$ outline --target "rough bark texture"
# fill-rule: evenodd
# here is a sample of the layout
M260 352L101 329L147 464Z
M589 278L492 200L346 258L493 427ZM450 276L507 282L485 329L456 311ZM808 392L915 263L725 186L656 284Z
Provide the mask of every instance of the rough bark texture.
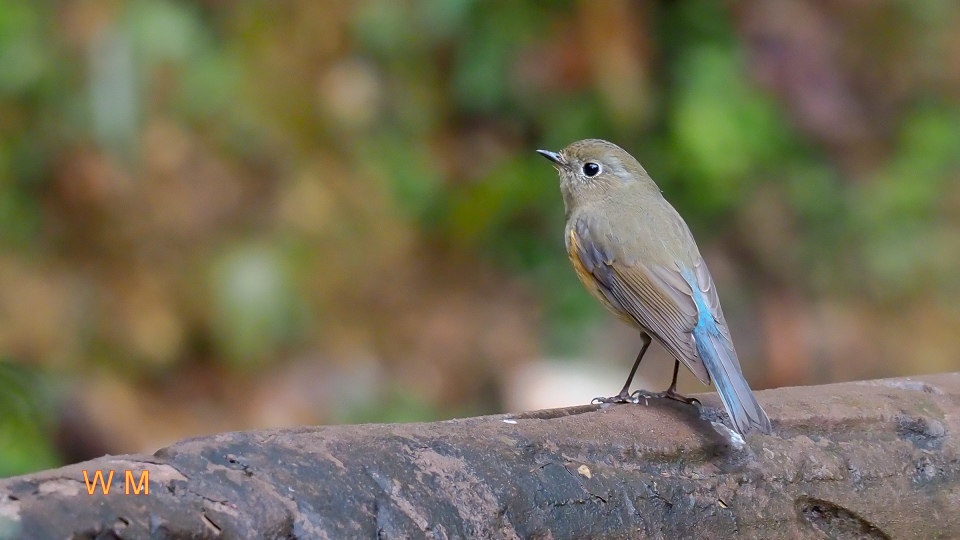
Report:
M744 446L710 422L720 415L715 395L703 396L703 411L677 403L656 401L645 405L592 406L423 424L332 426L231 433L186 440L149 455L109 456L81 464L0 481L0 538L556 538L823 538L846 539L960 538L960 375L955 374L762 391L759 398L774 422L774 436L751 435ZM82 471L117 470L110 493L88 495ZM124 470L149 470L149 495L124 494Z

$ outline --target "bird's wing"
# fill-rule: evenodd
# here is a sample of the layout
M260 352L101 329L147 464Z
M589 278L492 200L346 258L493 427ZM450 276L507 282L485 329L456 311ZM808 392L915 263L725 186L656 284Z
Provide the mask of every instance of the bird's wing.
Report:
M640 262L618 260L615 254L598 244L586 220L579 220L569 229L567 243L568 251L597 282L601 291L610 303L627 314L642 327L659 340L676 358L680 360L705 384L710 384L711 377L699 355L692 332L697 323L698 311L691 287L677 266L671 267L648 265ZM716 295L711 279L709 289Z

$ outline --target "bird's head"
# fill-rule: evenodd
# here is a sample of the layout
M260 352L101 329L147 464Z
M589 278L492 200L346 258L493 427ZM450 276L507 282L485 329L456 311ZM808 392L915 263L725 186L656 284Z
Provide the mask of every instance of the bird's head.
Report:
M637 160L627 152L615 144L599 139L587 139L572 143L559 152L544 150L536 151L552 162L558 171L561 181L560 185L568 213L578 206L605 199L620 192L643 191L651 189L659 193L657 187Z

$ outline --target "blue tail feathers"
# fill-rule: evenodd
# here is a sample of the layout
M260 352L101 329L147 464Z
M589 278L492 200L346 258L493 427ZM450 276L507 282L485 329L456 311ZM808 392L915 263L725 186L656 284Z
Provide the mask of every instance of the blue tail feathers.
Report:
M755 430L769 434L771 430L770 420L755 398L740 369L731 343L714 327L714 332L698 324L693 333L695 338L698 352L713 380L722 401L737 431L742 434Z
M770 420L758 402L743 376L732 341L725 328L721 330L722 315L715 316L707 305L703 293L689 274L684 276L690 284L698 311L698 319L693 331L697 352L705 366L737 431L742 434L755 430L769 434L772 430Z

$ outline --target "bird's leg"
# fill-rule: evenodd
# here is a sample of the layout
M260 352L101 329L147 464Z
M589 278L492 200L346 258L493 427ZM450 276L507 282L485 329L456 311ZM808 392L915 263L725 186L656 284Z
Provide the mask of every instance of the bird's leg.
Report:
M677 381L680 364L680 360L675 360L675 363L671 385L667 390L663 392L663 397L685 403L691 405L695 404L699 405L701 403L695 398L688 398L676 392Z
M689 398L678 393L676 389L678 375L680 364L680 360L675 360L675 363L671 385L667 390L657 393L649 393L641 390L633 393L638 401L641 397L646 398L665 398L677 401L690 405L700 405L699 399L693 398Z
M616 396L608 397L600 397L592 399L592 403L632 403L636 401L631 395L629 389L636 372L644 355L652 340L648 334L643 333L643 344L637 356L634 364L622 389Z

